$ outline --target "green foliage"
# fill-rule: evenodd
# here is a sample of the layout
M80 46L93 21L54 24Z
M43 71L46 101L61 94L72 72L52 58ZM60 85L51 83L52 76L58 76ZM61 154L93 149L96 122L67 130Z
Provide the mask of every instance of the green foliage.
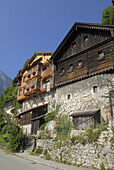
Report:
M101 131L99 130L101 129L95 129L93 130L92 128L88 128L85 132L86 133L81 133L80 135L74 136L71 138L71 142L74 143L74 142L77 143L85 144L86 143L92 143L96 141L97 141L97 140L99 136Z
M38 135L36 140L41 139L50 139L50 134L49 133L44 131L40 131L39 137Z
M111 129L114 134L114 126L112 126Z
M7 123L2 129L2 134L6 134L9 126Z
M5 122L4 117L2 112L0 110L0 131L1 131L5 124Z
M28 63L30 59L27 59L24 64L23 67L24 68Z
M55 146L59 149L60 149L62 145L62 141L60 139L59 141L55 141Z
M46 125L46 123L45 123L40 126L40 130L44 130L44 129Z
M4 107L4 98L2 94L0 94L0 109L3 109Z
M23 148L24 137L22 129L18 126L17 125L13 125L11 126L9 132L10 130L8 138L9 142L8 148L12 151L14 152L18 152L20 149L24 149Z
M102 24L110 25L114 25L114 6L110 6L106 8L105 8L102 14Z
M3 92L4 97L4 101L6 101L10 99L15 98L17 95L17 87L7 87Z
M102 161L100 164L100 170L105 170L105 167Z
M60 106L58 104L56 107L56 110L53 111L47 114L46 114L44 118L46 123L52 120L54 120L59 111Z
M36 151L35 149L35 153L39 154L39 155L43 153L43 148L39 146L38 147Z
M70 118L66 115L61 115L63 116L59 116L58 119L56 127L56 131L59 138L60 139L69 139L72 126L72 124Z
M44 151L44 155L47 155L48 152L46 148Z

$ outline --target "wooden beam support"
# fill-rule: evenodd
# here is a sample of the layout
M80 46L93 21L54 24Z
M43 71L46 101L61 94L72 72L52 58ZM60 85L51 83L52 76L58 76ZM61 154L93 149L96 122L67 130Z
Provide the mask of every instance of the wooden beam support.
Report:
M38 106L38 104L34 98L33 96L30 97L33 99L37 106Z
M25 97L30 105L31 107L32 108L33 108L27 97L25 95Z
M43 104L44 104L44 103L40 96L37 92L36 90L37 97L38 96Z

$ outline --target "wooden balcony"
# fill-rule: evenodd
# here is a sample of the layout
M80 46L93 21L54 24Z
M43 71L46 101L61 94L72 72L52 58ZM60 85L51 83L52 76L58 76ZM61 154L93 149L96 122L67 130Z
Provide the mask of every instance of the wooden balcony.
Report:
M54 73L54 66L52 66L47 69L43 71L42 72L41 77L42 75L42 79L46 78L50 76Z

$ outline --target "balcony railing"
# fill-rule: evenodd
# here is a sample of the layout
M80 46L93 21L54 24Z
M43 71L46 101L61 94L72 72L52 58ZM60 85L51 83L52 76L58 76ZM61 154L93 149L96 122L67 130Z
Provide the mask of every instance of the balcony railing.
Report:
M49 68L42 72L42 76L46 76L51 72L53 71L53 66L49 67Z

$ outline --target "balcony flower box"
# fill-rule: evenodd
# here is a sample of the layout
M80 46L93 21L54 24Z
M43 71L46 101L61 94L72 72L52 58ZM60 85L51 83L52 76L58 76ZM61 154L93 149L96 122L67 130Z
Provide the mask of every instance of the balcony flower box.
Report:
M30 88L34 88L34 85L32 84L31 83Z
M30 73L34 75L34 74L37 72L33 71Z
M20 86L21 84L22 83L17 83L17 86Z
M30 75L31 74L27 74L26 77L29 77Z
M29 88L30 87L25 87L25 91L26 89L28 92Z

